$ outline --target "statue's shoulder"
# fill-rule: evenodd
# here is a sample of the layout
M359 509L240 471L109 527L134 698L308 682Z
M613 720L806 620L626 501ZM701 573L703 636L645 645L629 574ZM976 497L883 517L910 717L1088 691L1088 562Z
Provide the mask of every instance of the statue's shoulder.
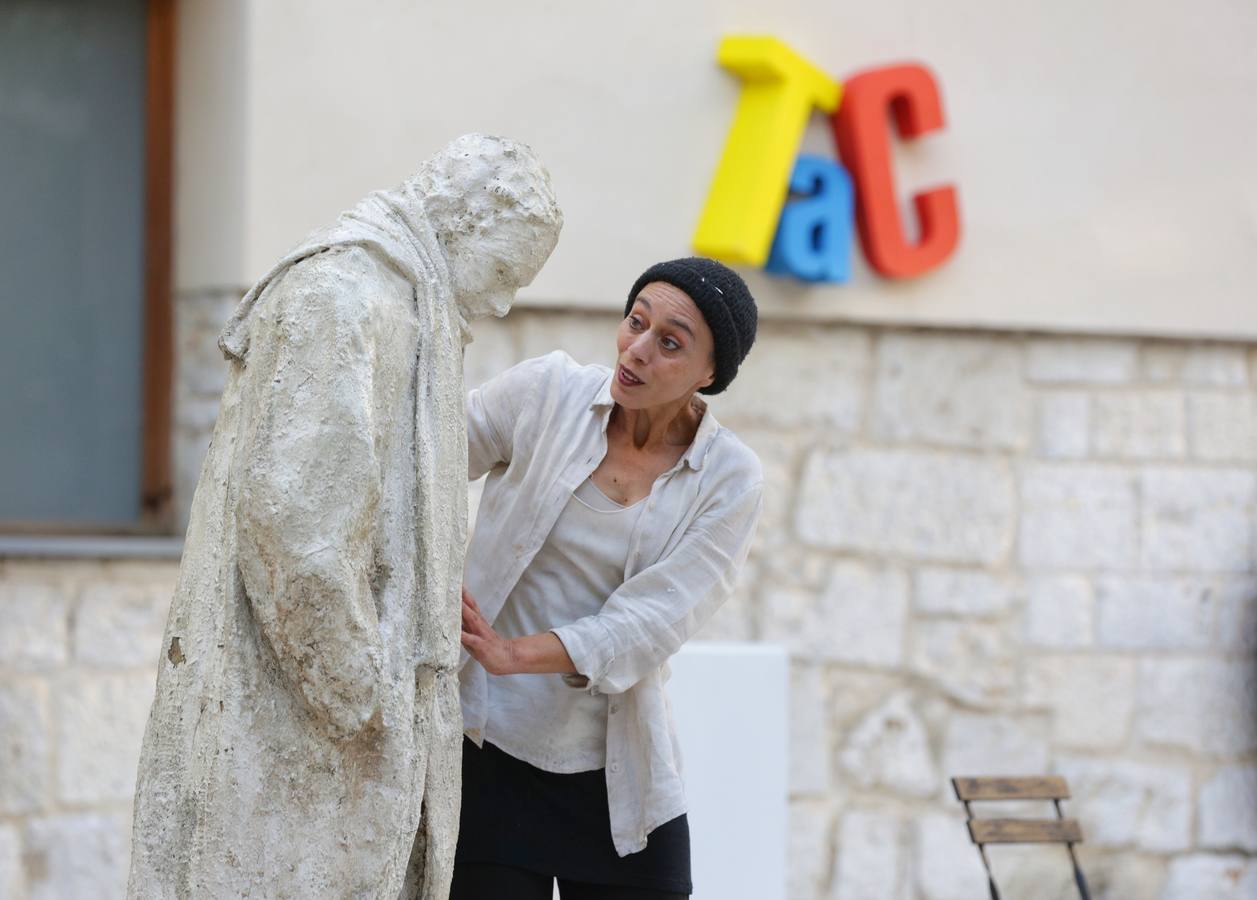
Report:
M409 294L410 286L405 276L394 267L384 255L360 244L342 244L329 247L296 263L293 267L306 269L306 274L322 281L329 287L345 286L358 290L364 285L377 281L381 285L397 286L405 294Z
M408 281L386 261L366 247L355 245L336 245L294 261L273 284L273 301L285 307L310 311L317 309L353 319L375 315L381 305L409 304L412 292Z

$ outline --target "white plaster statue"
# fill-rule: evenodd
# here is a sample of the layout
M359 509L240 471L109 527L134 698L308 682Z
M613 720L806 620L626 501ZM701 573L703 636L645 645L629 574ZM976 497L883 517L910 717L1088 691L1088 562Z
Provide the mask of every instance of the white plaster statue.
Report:
M458 831L462 726L456 671L460 653L460 592L466 531L467 446L461 362L470 318L507 311L517 288L530 282L553 249L562 223L546 172L528 147L506 140L471 134L453 142L397 189L371 194L329 228L310 235L249 291L219 340L231 370L195 497L139 768L129 898L359 898L447 900Z

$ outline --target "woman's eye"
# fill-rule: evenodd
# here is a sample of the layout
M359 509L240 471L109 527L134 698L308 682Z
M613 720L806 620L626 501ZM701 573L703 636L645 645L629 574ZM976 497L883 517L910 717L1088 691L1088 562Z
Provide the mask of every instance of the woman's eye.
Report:
M640 320L635 316L630 316L629 321L630 327L636 329L640 328Z
M680 344L673 339L669 338L665 338L662 343L665 349L672 350L680 349Z

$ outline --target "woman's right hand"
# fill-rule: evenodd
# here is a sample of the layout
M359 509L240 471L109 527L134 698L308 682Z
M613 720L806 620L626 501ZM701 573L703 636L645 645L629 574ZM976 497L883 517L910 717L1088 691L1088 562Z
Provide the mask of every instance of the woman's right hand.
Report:
M462 590L462 625L461 642L471 655L479 661L486 671L493 675L513 674L519 671L512 641L497 634L481 612L476 602L464 586Z

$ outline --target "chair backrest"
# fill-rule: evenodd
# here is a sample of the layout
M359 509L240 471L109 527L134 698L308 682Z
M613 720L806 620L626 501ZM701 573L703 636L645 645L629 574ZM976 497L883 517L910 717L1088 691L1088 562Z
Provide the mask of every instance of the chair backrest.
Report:
M1081 828L1077 820L1064 817L1060 802L1071 797L1066 779L1058 776L1036 776L1016 777L996 776L992 777L952 777L951 782L958 800L964 804L970 838L977 847L986 871L992 900L1001 900L984 847L988 844L1060 843L1065 845L1073 868L1075 881L1082 900L1090 900L1088 889L1074 851L1074 845L1083 841ZM976 802L1032 801L1051 801L1056 817L1043 819L1013 818L976 818L970 804Z

